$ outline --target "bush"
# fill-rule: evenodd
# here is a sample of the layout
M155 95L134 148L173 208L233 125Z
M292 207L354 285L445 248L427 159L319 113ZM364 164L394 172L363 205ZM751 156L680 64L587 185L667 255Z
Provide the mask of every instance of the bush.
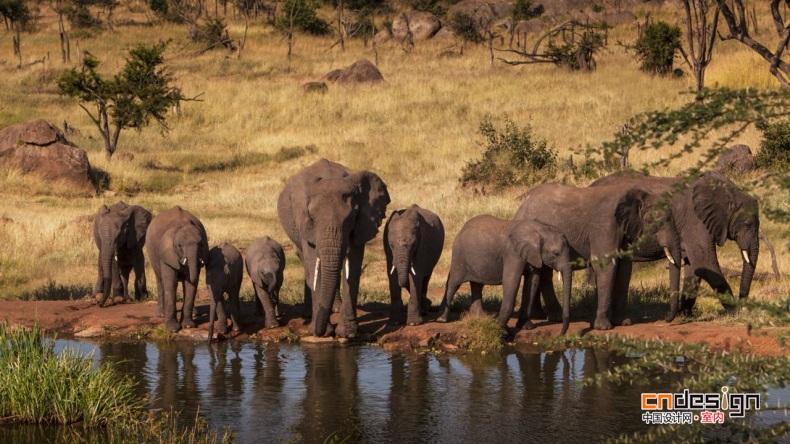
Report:
M79 0L66 7L64 11L67 19L73 28L85 30L101 28L102 22L89 11L88 6L93 3L89 0L87 1Z
M758 167L773 169L780 171L786 171L790 166L790 120L783 120L772 123L765 121L761 122L756 125L759 130L763 133L763 139L760 143L760 149L755 158Z
M458 12L452 16L447 24L454 33L465 42L480 43L484 41L483 37L477 29L474 19L469 15Z
M680 28L676 26L672 26L667 23L662 21L650 23L644 28L641 35L633 47L640 62L640 69L646 72L661 75L667 75L672 73L673 61L676 53L681 47L681 43L680 39L682 35Z
M482 159L470 162L464 166L461 181L463 186L478 185L484 188L491 186L495 190L499 190L516 185L530 185L536 182L554 177L557 167L557 154L555 150L548 148L546 140L536 140L532 134L532 128L528 125L523 128L518 128L514 122L505 116L505 131L500 131L495 128L490 116L486 116L480 126L480 133L484 138L485 147Z
M544 5L539 5L533 8L531 0L516 0L511 13L514 23L523 20L527 20L541 16L545 10Z
M279 25L281 28L288 29L290 25L290 20L293 19L293 24L295 28L312 35L326 35L331 33L331 28L329 24L317 16L317 12L318 4L316 0L286 0L283 7Z

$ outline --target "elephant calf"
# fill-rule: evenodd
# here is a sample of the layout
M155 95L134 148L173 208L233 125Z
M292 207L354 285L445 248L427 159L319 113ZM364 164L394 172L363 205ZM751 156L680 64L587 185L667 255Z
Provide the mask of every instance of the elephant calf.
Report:
M441 255L445 236L443 224L437 215L416 205L412 205L409 209L394 211L386 223L383 240L389 274L389 283L391 299L390 325L398 325L402 323L401 315L402 309L401 288L410 290L407 321L408 325L419 325L424 322L422 316L431 305L427 297L428 286L433 270Z
M239 318L240 306L239 295L243 274L243 264L241 252L232 245L227 243L222 243L209 251L206 267L206 282L210 297L209 331L208 340L209 344L213 337L215 312L218 319L218 331L223 334L227 333L227 317L224 307L224 294L227 293L230 304L232 327L233 331L240 331Z
M256 296L256 314L265 314L265 328L274 328L278 326L277 318L278 314L279 292L283 282L283 273L285 265L285 256L282 246L276 241L267 236L254 240L247 250L246 255L246 268L252 282Z
M539 222L502 220L490 215L481 215L471 219L464 225L453 243L451 268L447 280L443 311L438 320L446 323L454 295L464 282L469 282L472 290L472 305L469 312L476 314L484 314L482 303L482 290L484 285L503 285L503 296L498 321L505 327L512 314L516 296L523 275L527 275L530 292L530 301L535 297L540 279L551 284L552 268L560 272L563 281L562 334L568 329L571 282L570 248L564 235L556 228ZM528 320L530 303L522 297L521 310L517 326L532 327ZM547 308L550 320L558 320L560 310L555 299L549 299Z

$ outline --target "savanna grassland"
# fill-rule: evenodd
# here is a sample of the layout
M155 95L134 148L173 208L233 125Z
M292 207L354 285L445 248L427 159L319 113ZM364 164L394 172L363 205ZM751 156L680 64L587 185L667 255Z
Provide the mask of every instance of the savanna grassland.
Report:
M577 179L564 170L565 161L573 152L608 140L629 117L644 111L677 107L689 100L694 78L657 78L639 71L634 57L615 41L632 42L636 37L635 26L623 26L611 31L609 48L597 58L597 70L589 74L568 71L551 65L511 66L489 63L487 47L467 46L463 56L441 57L440 53L457 44L453 39L419 42L408 54L394 40L377 44L378 66L387 81L383 86L333 87L324 95L303 93L301 85L363 57L374 61L374 52L359 40L348 40L345 51L330 47L335 39L297 35L292 58L288 61L284 37L262 19L251 22L245 48L240 58L221 49L195 55L200 46L186 42L186 27L156 22L150 26L116 24L114 34L106 31L72 38L72 57L75 64L80 50L87 50L102 62L100 72L115 73L122 65L125 51L136 44L170 40L165 61L185 95L201 101L182 102L182 115L168 117L168 133L155 126L122 133L115 158L107 162L96 128L75 102L60 95L54 80L68 65L60 62L56 17L43 3L36 33L22 34L22 52L26 62L50 55L49 61L17 70L9 32L0 33L0 128L41 117L60 126L66 121L82 133L68 137L88 152L91 165L110 174L109 189L99 196L83 196L69 188L7 170L0 171L0 296L7 298L24 297L52 282L87 293L94 284L97 252L91 231L97 207L121 200L149 208L154 214L178 204L202 219L212 245L227 241L243 249L255 238L267 234L284 243L288 260L283 297L300 298L302 269L276 216L276 199L288 177L322 157L379 174L387 184L392 200L389 211L416 203L439 214L448 232L444 252L431 284L431 299L439 303L450 261L451 242L466 220L483 212L510 219L520 203L524 187L486 196L458 187L463 165L481 155L479 124L487 114L500 126L506 115L520 126L531 125L534 133L556 149L561 163L558 179L584 186L593 179ZM720 42L706 76L708 86L777 88L766 63L738 42ZM361 301L388 299L385 264L380 236L368 245L361 287ZM770 301L787 295L790 285L787 277L773 281L767 249L762 249L751 297ZM663 263L639 267L632 284L632 294L653 293L652 288L668 285ZM776 247L780 272L790 274L786 226L762 217L762 227ZM741 259L733 242L720 250L720 264L733 272L729 284L737 289ZM121 7L115 16L144 24L152 19L141 1ZM675 152L675 147L632 153L630 163L637 168ZM674 176L697 160L701 153L695 152L652 173ZM752 192L775 207L790 210L788 195L757 188ZM759 150L760 133L751 127L738 141ZM228 18L230 37L237 40L243 32L244 22ZM712 314L719 306L717 300L708 297L699 305ZM662 9L652 14L676 21L672 10ZM761 18L763 30L770 30L767 4ZM486 289L488 295L501 295L499 287ZM759 174L734 180L744 185ZM149 289L153 296L155 282L149 273ZM243 293L251 294L250 283L245 280ZM641 19L647 10L634 11Z

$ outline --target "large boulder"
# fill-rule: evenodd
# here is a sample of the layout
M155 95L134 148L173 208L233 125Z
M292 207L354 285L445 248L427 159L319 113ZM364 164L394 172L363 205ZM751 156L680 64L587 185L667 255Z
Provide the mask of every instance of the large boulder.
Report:
M86 152L67 140L62 131L52 124L42 119L11 126L0 130L0 164L21 170L25 174L29 173L38 175L47 180L63 180L87 191L96 191L91 179L91 169Z
M392 23L392 33L395 38L399 40L404 40L410 31L412 35L412 41L422 41L430 39L433 35L437 33L441 27L441 25L437 17L430 12L420 11L411 11L400 15L395 18Z
M323 80L335 83L346 84L378 83L384 80L383 76L376 66L366 59L360 59L348 67L334 70L328 73Z
M756 163L750 148L746 145L738 144L725 149L719 156L712 170L724 173L728 172L732 172L737 174L741 174L753 171L757 168Z
M457 14L465 15L471 17L480 31L489 26L494 22L507 16L510 12L510 4L498 2L491 2L483 0L462 0L449 8L445 16L451 20Z

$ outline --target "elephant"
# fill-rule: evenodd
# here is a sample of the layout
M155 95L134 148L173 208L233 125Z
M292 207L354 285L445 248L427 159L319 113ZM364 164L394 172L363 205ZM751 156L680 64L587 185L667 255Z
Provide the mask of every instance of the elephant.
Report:
M515 220L533 220L554 226L564 234L571 250L571 262L580 258L592 264L596 277L598 305L593 327L598 330L609 330L614 325L630 325L631 321L627 316L627 294L630 281L632 262L628 257L618 257L620 252L643 238L654 239L669 261L671 267L680 267L680 237L674 224L672 212L660 206L661 197L641 189L617 186L581 188L552 183L537 186L526 193L523 202L515 214ZM555 310L556 302L553 286L546 280L540 280L540 287L549 311Z
M530 297L534 297L539 279L547 279L551 283L552 269L558 270L563 277L564 304L562 309L564 326L562 334L566 332L569 321L570 294L572 278L569 245L563 234L557 229L548 225L532 221L505 220L489 215L479 215L467 221L458 234L453 244L451 265L447 280L442 315L436 320L446 323L454 296L463 282L469 282L472 290L472 305L469 312L478 315L483 314L482 291L484 285L503 285L503 296L498 321L505 328L513 312L516 295L521 284L522 276L527 276L526 287L531 289ZM523 297L518 326L531 327L531 323L524 322L524 316L531 314L526 308L527 298Z
M175 206L156 215L148 226L146 250L157 280L157 315L164 317L166 330L172 333L178 332L182 328L192 328L196 327L193 317L194 302L201 268L208 262L208 243L206 231L199 219L179 206ZM177 285L181 281L184 300L180 325L176 318L176 301Z
M742 268L739 299L748 297L759 254L759 205L757 199L739 189L730 180L718 173L708 172L693 180L685 178L654 177L635 172L621 172L604 177L592 183L591 187L616 185L623 186L637 186L659 196L667 193L671 196L669 202L680 234L683 253L687 269L684 274L683 305L682 310L690 315L695 301L696 290L701 280L705 280L716 293L732 296L733 292L722 272L718 261L716 245L723 246L727 239L735 241L741 250ZM723 300L722 305L729 310L735 307Z
M208 343L211 343L213 336L215 316L217 316L219 334L227 334L227 318L224 306L224 294L227 293L229 301L233 331L240 331L240 301L239 296L243 275L243 265L242 256L238 249L228 243L223 243L209 250L205 273L207 286L210 298L209 324Z
M430 308L430 302L427 296L428 285L435 267L441 255L445 236L443 224L436 214L415 204L407 209L393 211L385 225L383 241L387 264L391 302L390 325L401 325L402 308L401 289L407 289L410 293L407 320L407 325L421 325L424 321L422 315Z
M285 266L285 256L282 246L276 241L267 236L255 240L251 243L246 252L246 268L252 282L256 298L256 314L263 314L265 318L265 328L274 328L278 326L277 318L278 314L279 292L283 282L283 273Z
M131 270L134 269L135 275L134 289L136 299L140 300L147 296L147 291L145 273L145 262L143 248L145 244L146 232L152 218L151 213L143 207L137 206L130 206L121 201L109 207L102 205L96 217L94 225L94 239L99 250L98 269L98 275L94 292L103 294L98 306L103 306L112 292L122 292L124 299L129 300L128 282Z
M344 272L340 320L335 331L337 337L355 338L357 334L356 305L365 244L376 236L390 200L386 185L378 175L367 171L355 172L340 164L323 158L289 178L284 189L279 195L277 208L278 216L286 233L295 246L305 272L304 294L306 307L311 307L309 333L321 337L327 333L334 296L341 279L341 268Z

